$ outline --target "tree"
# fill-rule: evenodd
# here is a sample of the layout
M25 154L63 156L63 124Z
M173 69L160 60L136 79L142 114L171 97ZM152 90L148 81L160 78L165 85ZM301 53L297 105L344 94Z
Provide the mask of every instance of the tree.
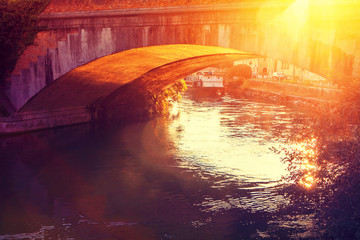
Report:
M45 29L37 24L40 22L38 16L44 11L50 0L0 0L0 78L0 85L8 78L15 67L17 60L29 45L33 44L35 38L38 32Z
M226 85L233 87L239 87L243 84L245 79L249 79L252 78L252 71L251 67L245 64L240 64L234 66L227 71L225 75L225 81Z
M240 65L235 65L234 67L230 69L229 74L229 75L234 77L234 76L242 78L249 79L252 77L252 70L250 66L245 64L238 64Z

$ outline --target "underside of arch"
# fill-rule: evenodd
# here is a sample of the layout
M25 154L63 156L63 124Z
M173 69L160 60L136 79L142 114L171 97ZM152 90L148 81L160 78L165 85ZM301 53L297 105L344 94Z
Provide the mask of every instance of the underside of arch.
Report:
M26 104L20 109L19 113L30 112L39 112L54 111L54 109L67 109L83 107L87 108L108 106L121 104L124 105L132 103L145 94L155 94L166 88L180 78L203 68L225 62L229 62L237 60L258 57L257 55L232 49L211 46L189 45L162 45L133 49L107 56L96 60L85 65L79 67L69 72L55 81L36 95Z

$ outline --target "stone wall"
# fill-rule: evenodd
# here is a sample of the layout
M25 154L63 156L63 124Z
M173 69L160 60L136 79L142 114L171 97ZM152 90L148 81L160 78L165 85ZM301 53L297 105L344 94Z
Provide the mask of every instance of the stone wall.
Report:
M42 129L76 124L90 122L91 120L91 116L87 109L83 108L73 108L69 109L57 109L53 111L39 112L29 112L22 114L18 114L16 118L6 119L0 119L0 135L5 134L10 134L20 132L32 131Z

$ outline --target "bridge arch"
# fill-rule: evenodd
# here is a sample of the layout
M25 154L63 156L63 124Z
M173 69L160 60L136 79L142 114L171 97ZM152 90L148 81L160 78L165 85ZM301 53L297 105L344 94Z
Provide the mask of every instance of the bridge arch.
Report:
M75 68L101 57L130 49L148 46L170 44L192 44L208 46L218 46L247 51L283 61L300 67L326 77L332 74L336 74L340 77L360 77L360 37L351 29L357 29L360 23L356 6L352 0L339 1L335 0L329 0L329 4L317 6L305 0L292 0L286 1L268 0L254 2L248 1L234 5L199 6L189 7L173 7L161 8L90 11L67 13L46 13L41 17L42 23L48 27L46 32L39 35L36 46L30 47L20 60L5 90L15 109L19 110L32 97L53 81ZM300 11L308 15L297 15ZM347 30L342 26L351 26ZM338 12L344 13L338 17Z
M181 78L189 74L206 67L236 60L261 57L258 55L228 48L209 46L181 44L174 44L172 45L160 45L133 49L121 52L100 58L77 68L60 77L38 93L19 110L19 114L53 112L57 110L61 110L82 109L89 114L89 118L94 118L94 111L100 112L108 118L117 118L121 111L137 104L143 104L138 100L149 97L162 91Z

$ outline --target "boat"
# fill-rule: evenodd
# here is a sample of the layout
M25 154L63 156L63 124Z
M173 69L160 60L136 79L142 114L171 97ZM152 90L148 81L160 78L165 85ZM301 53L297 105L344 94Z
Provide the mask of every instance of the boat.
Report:
M185 81L188 87L188 88L192 88L194 90L199 93L207 93L211 94L211 93L219 95L223 95L224 93L223 75L221 73L209 70L210 71L200 71L190 75L185 78Z

